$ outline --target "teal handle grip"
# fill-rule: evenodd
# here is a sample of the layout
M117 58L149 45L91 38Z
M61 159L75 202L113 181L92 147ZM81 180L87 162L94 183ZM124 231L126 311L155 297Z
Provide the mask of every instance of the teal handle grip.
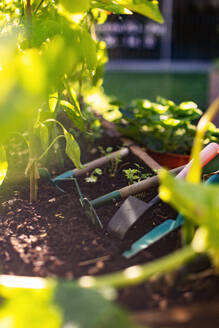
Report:
M70 170L64 173L59 175L52 179L52 182L59 182L60 180L64 180L69 178L73 178L75 174L74 175L74 170Z
M97 207L110 202L116 200L121 200L122 198L120 192L117 190L114 191L109 193L108 193L89 202L91 203L93 207Z

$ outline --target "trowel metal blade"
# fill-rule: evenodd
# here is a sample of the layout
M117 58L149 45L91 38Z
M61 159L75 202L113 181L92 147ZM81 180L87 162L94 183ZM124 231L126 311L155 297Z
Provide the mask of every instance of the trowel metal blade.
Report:
M108 225L107 229L109 233L120 239L124 238L126 233L131 227L144 213L150 206L151 205L138 199L132 196L129 196L124 202L117 212L114 215L111 219Z

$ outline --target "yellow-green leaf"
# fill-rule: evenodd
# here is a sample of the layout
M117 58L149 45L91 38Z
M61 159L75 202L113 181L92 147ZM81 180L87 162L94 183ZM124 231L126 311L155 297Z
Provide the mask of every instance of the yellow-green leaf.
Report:
M64 110L68 116L75 125L78 128L82 131L84 132L86 131L84 125L84 121L82 117L82 116L78 102L74 101L74 104L72 104L69 102L65 100L61 100L60 103L60 105L64 107Z
M169 203L185 216L187 218L191 219L194 223L200 225L193 241L193 246L196 251L205 251L209 252L213 259L215 265L219 270L219 192L219 186L214 184L210 185L202 184L203 183L195 184L179 179L174 179L166 170L162 170L159 175L161 183L159 191L160 191L160 198Z
M66 140L66 147L65 151L68 156L72 161L75 164L76 168L81 168L82 166L81 162L80 161L80 148L78 144L72 134L71 134L66 130L64 128L64 133Z
M3 145L0 145L0 185L2 184L4 180L7 173L8 166L8 162L7 161L5 149Z
M65 9L72 13L82 13L88 10L90 6L90 0L59 0L59 1L63 6Z
M136 12L140 14L148 17L160 23L163 23L164 21L161 13L160 12L158 4L158 1L140 0L115 0L114 2L132 11Z
M58 92L56 92L52 94L49 96L49 108L51 113L54 113L58 102Z

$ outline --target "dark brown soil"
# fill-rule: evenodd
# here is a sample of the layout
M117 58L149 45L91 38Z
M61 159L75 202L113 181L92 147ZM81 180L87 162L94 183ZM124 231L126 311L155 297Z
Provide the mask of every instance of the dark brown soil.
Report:
M175 218L176 214L174 210L167 205L162 203L155 206L142 217L140 221L128 234L125 240L121 241L111 237L106 231L106 225L121 204L110 204L99 208L97 212L103 223L105 230L101 231L91 223L84 213L79 201L78 193L72 181L63 182L60 186L67 192L63 193L44 181L39 181L39 199L37 203L30 204L28 200L28 181L23 176L23 169L27 154L21 151L20 158L15 157L14 153L10 147L10 166L9 175L1 188L0 231L0 263L4 274L24 275L45 277L54 276L72 279L85 275L97 275L117 271L136 264L146 263L173 251L180 246L180 235L179 231L172 233L136 256L128 260L122 256L122 252L130 247L131 243L158 224L168 218ZM123 289L119 291L118 301L131 311L142 310L166 310L174 306L184 306L194 304L202 304L219 301L219 278L211 274L196 273L202 269L208 269L207 273L211 272L206 261L202 259L191 269L189 274L178 273L142 284L142 285ZM122 161L114 177L109 175L109 167L103 168L103 173L95 184L85 182L84 177L78 179L82 193L90 200L111 191L127 185L127 181L122 170L126 168L133 167L134 163L140 162L132 154ZM118 147L120 141L107 137L97 141L91 145L87 144L82 146L83 163L100 156L97 145ZM219 327L219 319L211 314L208 320L208 327ZM148 201L157 193L154 189L146 192L143 196L143 201ZM66 158L64 171L72 167L71 163ZM152 172L144 164L140 163L145 168L143 172ZM198 327L206 327L200 322ZM187 323L191 322L192 318L188 318ZM190 326L183 322L185 328ZM182 327L176 323L174 327ZM154 323L149 321L152 327Z

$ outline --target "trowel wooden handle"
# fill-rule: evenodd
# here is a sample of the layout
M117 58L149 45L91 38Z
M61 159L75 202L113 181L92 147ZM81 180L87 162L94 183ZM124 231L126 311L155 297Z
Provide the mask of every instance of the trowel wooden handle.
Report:
M219 154L219 144L213 142L209 144L200 152L199 156L201 167L204 167L209 162L218 154ZM185 167L177 176L177 178L184 178L187 174L192 164L192 161L190 161Z
M107 155L92 161L84 165L85 167L81 169L74 169L74 175L75 177L80 176L96 168L103 166L109 162L116 159L125 157L126 156L129 154L129 149L126 147L111 153Z
M122 199L124 199L128 197L128 196L137 194L142 192L152 187L154 187L158 185L159 181L159 179L157 175L150 178L148 178L139 182L138 183L127 186L119 190ZM186 166L183 166L175 168L169 171L172 172L170 173L176 174L180 172Z

